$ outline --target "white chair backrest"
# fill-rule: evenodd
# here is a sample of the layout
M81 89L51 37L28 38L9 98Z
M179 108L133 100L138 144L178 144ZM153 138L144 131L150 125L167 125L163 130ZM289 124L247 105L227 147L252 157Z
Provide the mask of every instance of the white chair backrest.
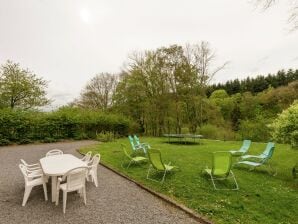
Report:
M79 168L75 168L69 171L63 176L62 180L66 180L67 190L68 191L73 191L82 188L85 184L85 180L87 171L87 167L77 167Z
M92 155L92 151L89 151L89 153L88 151L82 159L84 161L88 163L91 159Z
M100 161L100 154L95 154L92 159L92 165L90 166L94 167L97 167Z
M96 173L97 168L100 161L100 154L95 154L92 159L91 170L95 171L93 172Z
M46 157L56 155L62 155L63 153L64 152L58 149L54 149L52 150L51 150L46 153Z
M19 167L24 177L25 183L27 184L29 180L26 166L23 164L19 164Z

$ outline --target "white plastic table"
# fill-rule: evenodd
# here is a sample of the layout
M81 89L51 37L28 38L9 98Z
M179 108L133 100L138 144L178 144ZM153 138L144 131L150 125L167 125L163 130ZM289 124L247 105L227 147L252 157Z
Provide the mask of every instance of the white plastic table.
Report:
M56 202L57 188L57 180L58 176L62 176L70 170L79 167L87 167L87 165L82 161L76 157L70 154L65 154L61 155L57 155L46 157L40 159L40 164L43 171L45 175L50 176L51 176L52 182L52 191L51 189L52 195L52 202Z

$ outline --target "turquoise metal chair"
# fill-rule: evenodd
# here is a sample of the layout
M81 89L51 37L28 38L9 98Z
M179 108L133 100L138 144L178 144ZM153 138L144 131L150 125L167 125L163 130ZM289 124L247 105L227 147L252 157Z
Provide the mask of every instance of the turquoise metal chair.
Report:
M273 142L268 142L264 151L262 151L264 152L258 155L247 155L241 156L242 161L243 160L258 159L260 160L263 159L267 158L272 150L273 147L274 149L275 145Z
M129 135L128 138L133 151L135 151L135 152L139 150L142 150L145 154L146 152L146 150L140 145L136 145L134 142L134 138L133 137Z
M240 149L238 150L234 150L228 151L233 155L231 156L239 157L237 156L242 156L247 153L249 149L251 144L251 140L244 140L242 145Z
M249 155L240 157L244 160L242 160L236 163L236 165L238 164L242 164L250 166L252 168L249 170L253 170L261 166L268 166L272 173L272 175L276 175L278 173L273 168L269 162L273 155L275 147L274 143L270 142L269 142L266 147L266 148L263 153L257 156ZM258 161L252 161L248 159L254 159Z
M140 140L137 135L134 135L133 137L136 144L134 145L140 146L146 150L146 151L151 148L149 144L147 143L141 143Z

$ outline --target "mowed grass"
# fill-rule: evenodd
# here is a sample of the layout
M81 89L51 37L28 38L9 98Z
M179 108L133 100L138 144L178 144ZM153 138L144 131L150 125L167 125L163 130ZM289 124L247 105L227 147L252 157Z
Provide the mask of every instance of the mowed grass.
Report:
M271 162L272 166L276 168L278 172L276 176L271 176L267 171L267 167L260 167L253 171L249 171L248 167L233 168L234 173L238 182L240 189L237 191L214 191L211 181L208 176L201 173L207 165L211 167L212 156L211 152L238 149L243 142L202 140L200 145L188 145L168 144L164 138L141 138L142 142L147 142L153 147L161 150L163 160L166 164L171 161L173 165L179 166L180 170L166 176L164 184L157 183L146 179L146 175L149 164L148 163L132 166L128 169L121 168L121 162L125 158L120 146L121 143L125 144L129 150L130 146L127 137L110 143L103 143L90 147L82 148L80 152L86 152L90 150L101 153L101 162L108 165L156 191L160 192L187 206L216 223L298 223L298 183L294 181L291 175L291 170L298 160L298 151L292 150L289 145L277 144ZM259 154L264 150L266 143L252 143L249 154ZM230 183L223 182L218 184L223 187Z

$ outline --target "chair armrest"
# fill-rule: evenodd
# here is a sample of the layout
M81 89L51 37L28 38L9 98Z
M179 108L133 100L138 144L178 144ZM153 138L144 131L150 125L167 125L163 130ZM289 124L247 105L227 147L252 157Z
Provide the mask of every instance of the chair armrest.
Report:
M28 176L30 178L42 177L44 175L42 173L38 174L35 174L29 173Z

